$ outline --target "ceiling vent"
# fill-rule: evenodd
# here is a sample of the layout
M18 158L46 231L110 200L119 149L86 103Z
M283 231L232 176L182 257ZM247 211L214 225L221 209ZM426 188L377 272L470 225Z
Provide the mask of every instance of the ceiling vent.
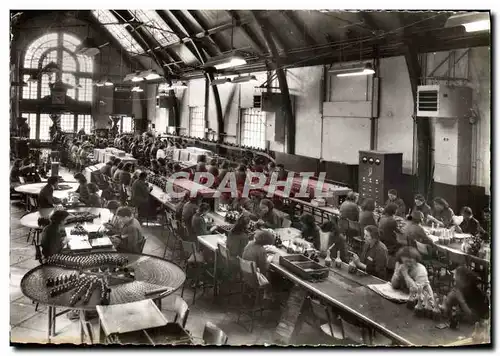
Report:
M417 116L422 117L456 118L467 118L469 117L472 104L472 89L468 87L460 86L432 85L424 85L422 86L418 86L417 93Z

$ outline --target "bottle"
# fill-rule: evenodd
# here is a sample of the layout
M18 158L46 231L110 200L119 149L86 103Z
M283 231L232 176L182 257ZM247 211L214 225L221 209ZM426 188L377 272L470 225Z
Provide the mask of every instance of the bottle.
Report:
M450 322L450 329L458 329L459 327L458 312L457 307L454 306L452 309L451 313Z
M422 293L419 293L417 296L417 302L414 308L415 315L418 317L422 317L424 312L422 300Z
M433 320L437 321L441 320L442 312L441 308L440 307L440 301L436 294L434 300L434 307L432 312L432 316Z
M340 269L342 265L342 261L340 257L340 251L337 251L337 256L335 260L335 267L339 269Z
M326 257L324 261L326 267L330 267L332 263L331 255L331 251L329 249L326 254Z

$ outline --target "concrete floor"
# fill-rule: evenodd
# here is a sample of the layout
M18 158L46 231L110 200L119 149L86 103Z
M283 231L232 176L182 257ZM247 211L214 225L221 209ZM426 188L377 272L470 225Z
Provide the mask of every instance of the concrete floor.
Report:
M26 242L28 230L19 223L20 218L25 212L23 207L11 201L10 232L10 318L11 332L10 339L12 343L47 343L47 308L41 305L36 312L34 304L21 293L20 282L24 274L39 264L34 258L35 252L34 246ZM249 324L244 322L236 323L238 306L237 299L232 303L215 303L210 289L205 295L197 297L195 305L192 305L192 292L187 288L183 297L191 307L186 327L197 342L201 342L202 333L205 323L209 321L221 328L228 336L230 345L256 345L273 344L272 337L279 320L280 314L279 310L268 312L261 318L255 322L252 334L248 332ZM65 314L56 319L56 336L52 338L52 343L80 343L79 322L69 320ZM143 229L147 240L143 253L162 256L164 251L164 245L159 228L147 227ZM332 343L331 339L324 338L321 332L305 324L292 344L299 345L309 344L314 345ZM163 300L162 311L168 319L173 321L174 315L169 309L169 300L172 296ZM95 335L97 335L97 319L93 319L92 323L94 327ZM181 295L179 290L174 295Z

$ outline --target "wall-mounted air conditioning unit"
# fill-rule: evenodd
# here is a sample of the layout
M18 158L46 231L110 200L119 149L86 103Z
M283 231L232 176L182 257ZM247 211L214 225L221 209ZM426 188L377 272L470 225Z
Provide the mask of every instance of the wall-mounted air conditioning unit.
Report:
M417 93L417 116L424 117L455 118L468 118L470 114L470 110L472 106L472 88L461 86L431 85L424 85L422 86L418 86Z

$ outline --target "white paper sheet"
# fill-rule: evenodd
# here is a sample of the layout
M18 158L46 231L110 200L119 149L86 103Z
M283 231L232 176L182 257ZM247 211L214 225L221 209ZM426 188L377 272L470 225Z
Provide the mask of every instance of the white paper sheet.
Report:
M385 298L399 303L403 303L407 302L409 298L409 294L399 290L393 288L390 282L383 284L376 284L368 285L367 287Z

